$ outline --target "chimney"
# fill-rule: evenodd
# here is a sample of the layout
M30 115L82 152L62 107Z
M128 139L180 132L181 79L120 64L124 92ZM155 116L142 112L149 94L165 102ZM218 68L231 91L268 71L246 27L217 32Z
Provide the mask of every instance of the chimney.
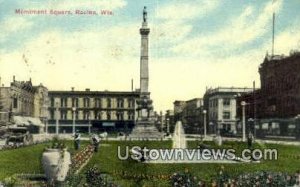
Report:
M13 82L15 82L15 75L13 75Z
M74 87L71 87L71 91L74 91Z

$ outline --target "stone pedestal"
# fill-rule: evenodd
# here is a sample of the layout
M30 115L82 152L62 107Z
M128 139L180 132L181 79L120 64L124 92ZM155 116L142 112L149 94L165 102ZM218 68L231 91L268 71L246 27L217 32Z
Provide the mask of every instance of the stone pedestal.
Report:
M154 124L154 122L148 121L138 121L136 125L132 131L132 132L129 137L135 139L141 139L139 140L148 139L158 139L163 138L163 134L158 131Z
M163 138L163 133L160 133L155 126L155 123L151 115L152 115L153 106L152 105L152 101L149 97L150 93L145 93L147 94L142 94L141 98L137 100L137 105L138 105L137 109L138 113L138 118L136 124L136 125L133 130L129 137L131 138L138 139L158 139Z

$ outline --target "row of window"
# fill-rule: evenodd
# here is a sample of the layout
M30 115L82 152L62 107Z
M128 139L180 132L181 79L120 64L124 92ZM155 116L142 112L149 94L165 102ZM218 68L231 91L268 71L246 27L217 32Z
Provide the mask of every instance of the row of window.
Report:
M209 106L212 107L217 107L218 105L218 99L213 99L209 101ZM223 106L230 106L231 102L231 99L229 98L223 98Z
M296 77L298 76L294 74L289 74L287 75L282 76L279 78L280 77L271 76L266 79L263 85L264 85L263 88L273 93L284 93L289 90L296 89L297 89L297 83L300 83L300 79Z
M23 103L25 105L33 105L33 102L32 101L20 98L18 98L14 97L13 99L12 106L15 110L16 109L19 107L19 103Z
M91 107L91 98L71 98L71 106L69 107L79 107L79 99L83 99L83 107L87 107L85 108ZM101 108L105 107L104 106L103 102L104 98L94 98L94 107ZM68 98L60 98L60 107L68 107ZM117 108L124 108L124 99L122 98L118 98L117 101ZM107 108L111 108L112 106L112 99L110 98L106 98L106 106ZM134 103L135 105L134 99L128 99L128 108L134 108ZM55 107L55 100L53 97L49 100L51 100L51 107Z
M224 111L222 117L222 119L231 119L231 113L228 111ZM210 118L213 119L218 119L217 113L215 112L211 112L210 114Z
M94 113L94 119L97 120L102 120L104 119L108 120L112 120L112 112L110 111L102 112L104 111L93 111ZM61 110L60 113L60 119L63 120L73 120L74 118L74 113L75 115L75 119L77 120L79 119L79 115L78 111L72 112L71 118L68 118L67 113L69 112L66 110ZM88 111L83 111L82 121L83 120L92 120L90 117L90 112ZM124 112L116 112L116 120L124 120ZM59 117L56 115L54 110L51 110L50 113L50 119L54 120L55 119ZM128 117L128 120L134 120L134 112L129 112L127 113ZM105 118L104 117L105 115Z

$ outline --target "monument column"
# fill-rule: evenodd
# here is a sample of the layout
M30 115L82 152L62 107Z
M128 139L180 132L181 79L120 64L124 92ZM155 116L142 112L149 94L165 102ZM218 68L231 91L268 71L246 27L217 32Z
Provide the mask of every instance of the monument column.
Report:
M150 98L150 93L148 87L149 83L149 79L148 56L148 50L149 40L148 36L150 32L147 23L147 14L146 7L144 7L143 12L143 18L142 27L140 28L141 42L140 68L140 98L137 99L137 106L138 116L135 127L133 129L130 137L135 138L141 139L147 138L145 139L152 138L159 138L163 137L163 134L159 133L155 126L155 122L152 114L153 110L152 101Z
M143 13L143 17L142 28L140 28L141 40L141 48L140 67L140 89L141 93L147 95L148 91L149 78L148 59L148 40L149 42L148 36L150 32L150 29L148 28L147 21L147 14L146 7L144 7Z

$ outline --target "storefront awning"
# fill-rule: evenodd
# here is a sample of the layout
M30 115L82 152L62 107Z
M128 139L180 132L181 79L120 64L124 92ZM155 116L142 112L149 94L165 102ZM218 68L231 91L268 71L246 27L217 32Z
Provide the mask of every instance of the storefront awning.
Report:
M40 127L44 126L42 122L41 122L39 118L28 117L18 116L13 116L13 121L14 121L16 125L23 126L27 126L31 125L36 126L40 126Z

